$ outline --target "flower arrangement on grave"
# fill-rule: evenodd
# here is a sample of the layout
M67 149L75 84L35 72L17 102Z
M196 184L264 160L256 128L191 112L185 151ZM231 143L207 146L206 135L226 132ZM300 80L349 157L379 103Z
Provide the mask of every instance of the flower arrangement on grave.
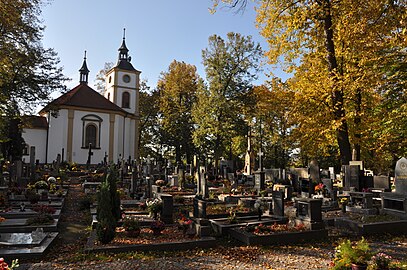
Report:
M316 185L314 189L315 193L319 194L323 194L326 188L324 184L322 183L320 183Z
M1 216L0 217L0 223L5 221L7 219Z
M50 206L46 205L37 205L33 207L33 211L34 211L40 214L48 214L52 215L55 214L56 210L56 209Z
M128 235L132 237L136 237L139 235L140 235L141 230L138 219L134 217L125 217L123 220L123 227L128 234Z
M161 233L165 228L165 223L159 220L155 220L150 224L150 228L154 235L160 235Z
M228 220L230 224L237 224L238 222L238 220L236 216L236 211L235 211L232 209L230 209L229 213Z
M57 190L57 187L55 183L51 183L50 186L49 193L51 194L55 194Z
M369 267L369 269L375 270L384 269L389 269L392 259L392 257L382 252L380 252L373 256L372 255L371 261Z
M258 220L261 220L261 217L264 212L264 211L268 209L266 201L263 199L257 199L254 204L254 208L256 211L258 215Z
M159 212L161 212L163 205L162 199L156 198L152 200L147 200L146 202L147 208L151 216L155 218L153 219L157 219L157 216Z
M43 180L40 180L38 181L34 184L36 189L38 190L39 189L48 189L48 184L47 182Z
M18 259L13 260L11 266L10 266L5 262L4 258L0 258L0 270L10 270L17 269L19 266Z
M351 267L355 267L360 266L367 267L369 261L372 257L372 253L368 244L366 240L362 237L360 241L353 243L348 239L343 241L337 246L334 259L331 263L331 270L335 270L348 269Z
M188 228L192 225L193 221L182 214L180 214L179 217L178 222L179 226L178 226L180 230L182 230L184 233L185 234Z

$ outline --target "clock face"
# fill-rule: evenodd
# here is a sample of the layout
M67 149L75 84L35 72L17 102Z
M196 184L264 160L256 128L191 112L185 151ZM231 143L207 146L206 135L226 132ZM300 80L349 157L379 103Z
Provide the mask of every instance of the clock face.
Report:
M129 75L124 75L123 78L123 82L128 83L129 83L131 79Z

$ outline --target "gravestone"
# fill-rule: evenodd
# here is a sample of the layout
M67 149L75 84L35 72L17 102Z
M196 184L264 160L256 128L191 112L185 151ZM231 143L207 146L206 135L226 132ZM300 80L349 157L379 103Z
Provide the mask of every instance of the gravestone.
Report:
M173 196L169 194L160 193L159 196L163 203L162 211L161 212L161 216L160 216L162 221L167 224L172 224L173 222L173 209L174 211L173 202Z
M395 192L382 192L380 195L382 199L382 212L393 215L398 216L404 219L407 219L407 158L402 158L397 161L395 169Z
M30 149L30 181L34 181L35 179L35 153L36 155L35 150L35 146L31 146Z
M352 166L359 166L359 170L362 171L364 170L364 165L363 161L358 161L352 160L354 161L349 161L349 165Z
M335 174L334 167L330 167L328 168L329 172L329 177L331 180L335 180Z
M390 179L388 176L374 176L373 178L374 188L384 189L388 191L390 191L391 188Z
M332 197L333 189L333 181L331 179L327 178L325 178L321 179L321 180L326 189L328 193L328 196L331 197Z
M320 181L320 172L318 162L316 160L312 160L310 163L309 168L310 179L315 183L319 183Z
M171 175L169 176L168 177L169 181L171 186L176 187L178 187L178 175Z
M200 182L201 186L200 189L203 198L207 198L209 195L209 191L207 183L206 174L204 170L203 169L200 173Z
M265 172L263 171L259 171L255 172L255 183L254 188L260 191L265 189Z
M153 194L152 187L154 183L154 179L151 177L146 177L147 187L147 192L148 198L152 198L153 196Z
M352 188L356 188L357 191L360 191L361 186L360 183L360 166L358 165L343 165L342 167L343 177L344 175L343 184L344 190L348 191Z
M403 194L407 196L407 159L405 158L401 158L401 159L397 161L395 169L395 192L399 194Z
M360 166L358 165L349 165L350 170L349 187L355 187L359 192L360 190Z
M284 216L284 193L280 191L272 191L272 209L273 215L280 216Z
M318 199L302 198L298 198L300 199L296 199L296 210L297 208L296 217L296 221L295 219L296 224L304 224L308 228L312 230L317 230L324 229L324 224L322 220L322 200Z
M194 198L193 203L193 216L196 218L206 218L206 208L207 202L203 200L197 199L199 198Z

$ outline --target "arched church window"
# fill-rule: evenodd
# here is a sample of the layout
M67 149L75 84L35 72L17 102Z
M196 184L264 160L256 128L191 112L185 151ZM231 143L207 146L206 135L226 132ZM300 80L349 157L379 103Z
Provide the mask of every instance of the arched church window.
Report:
M85 147L90 145L91 143L92 147L96 147L97 145L97 129L96 125L92 124L88 124L86 127L85 134Z
M123 92L122 97L122 108L130 108L130 94L127 92Z
M83 128L82 135L82 148L88 148L90 143L91 145L92 143L92 149L100 149L100 135L102 127L101 125L103 121L103 119L97 115L91 114L90 114L83 117L82 118L82 124Z

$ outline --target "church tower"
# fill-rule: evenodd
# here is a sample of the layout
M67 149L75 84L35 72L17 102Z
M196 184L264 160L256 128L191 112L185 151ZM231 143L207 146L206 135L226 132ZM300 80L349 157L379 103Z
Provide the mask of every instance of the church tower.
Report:
M113 161L115 158L120 158L126 159L130 157L135 159L137 164L139 160L139 128L140 118L139 99L140 77L141 71L136 70L131 63L131 58L128 54L129 51L126 45L125 38L125 29L123 29L123 39L120 48L118 49L119 53L116 65L106 73L106 90L104 94L105 98L118 106L128 113L123 120L110 118L111 130L119 130L122 135L118 134L119 145L119 149L122 149L120 157L114 157L109 154L109 161ZM130 149L125 149L124 144L130 145ZM109 148L113 149L113 145ZM109 150L110 153L114 152Z
M139 77L141 72L135 69L131 63L131 58L128 54L129 51L126 46L125 39L125 30L124 28L123 39L121 46L118 50L119 51L119 55L117 63L106 75L106 90L104 94L106 98L120 107L124 110L137 116L139 115Z

